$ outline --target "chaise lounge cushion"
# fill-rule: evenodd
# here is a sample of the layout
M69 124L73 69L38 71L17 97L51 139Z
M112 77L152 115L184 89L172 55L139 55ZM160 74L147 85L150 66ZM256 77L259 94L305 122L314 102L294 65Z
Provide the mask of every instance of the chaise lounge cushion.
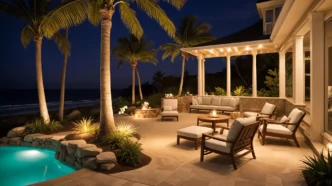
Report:
M273 114L274 109L275 111L276 105L268 103L267 101L261 111L262 114L270 115Z
M226 142L214 139L210 139L205 141L205 147L219 151L223 152L228 153L230 152L231 148L232 147L228 146ZM225 135L214 135L215 137L220 138L226 140L227 136Z
M290 129L279 124L277 124L269 123L267 126L266 132L271 133L279 134L288 135L292 135L293 132ZM259 127L259 131L262 132L263 130L264 125L262 125Z
M302 116L303 116L304 112L303 112L297 108L294 108L289 115L288 118L290 118L290 119L289 123L293 123L294 124L298 123ZM292 132L295 129L296 125L288 125L288 127Z
M197 126L190 126L188 127L187 127L180 129L177 131L177 135L191 138L201 138L203 133L212 133L213 131L213 129L212 128Z

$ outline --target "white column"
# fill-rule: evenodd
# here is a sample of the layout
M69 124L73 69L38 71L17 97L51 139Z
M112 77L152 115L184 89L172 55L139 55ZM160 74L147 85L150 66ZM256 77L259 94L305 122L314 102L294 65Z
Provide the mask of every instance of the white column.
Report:
M285 98L286 96L286 66L285 53L284 51L280 51L279 54L279 97L281 98Z
M303 37L301 34L300 36L296 36L294 37L293 56L293 94L294 100L296 105L304 105L305 103L305 71L304 58L303 41Z
M200 97L202 94L202 90L201 92L202 88L202 67L201 63L202 64L201 62L203 58L200 56L196 59L199 59L197 60L198 62L198 66L197 81L198 85L197 88L197 92Z
M204 96L205 94L205 90L206 92L205 85L205 59L203 59L202 62L202 92Z
M252 62L253 62L252 67L252 97L257 97L257 69L256 60L257 54L255 50L252 54L252 59L253 57Z
M311 98L310 105L310 139L312 141L321 141L321 134L324 130L325 96L325 90L324 61L324 15L321 11L312 13L310 18L311 20L310 47L311 55L310 67L311 71L310 82L310 100Z
M227 82L227 89L226 87L227 96L231 96L231 56L227 55L226 67L227 73L226 77L227 81L226 84Z

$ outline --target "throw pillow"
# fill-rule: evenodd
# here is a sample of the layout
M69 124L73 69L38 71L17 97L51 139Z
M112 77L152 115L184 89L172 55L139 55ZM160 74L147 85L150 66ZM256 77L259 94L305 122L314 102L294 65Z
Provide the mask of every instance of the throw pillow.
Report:
M280 119L280 123L289 123L290 120L291 119L286 116L284 116Z

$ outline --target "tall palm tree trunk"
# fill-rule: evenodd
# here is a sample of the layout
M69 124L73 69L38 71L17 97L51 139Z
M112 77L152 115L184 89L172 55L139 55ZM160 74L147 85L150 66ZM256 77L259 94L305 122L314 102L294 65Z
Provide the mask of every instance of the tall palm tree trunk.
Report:
M133 64L132 67L132 104L135 104L135 75L136 65Z
M47 106L46 101L45 95L43 82L42 67L41 49L42 47L42 37L38 36L35 36L34 40L36 49L35 58L36 56L36 71L37 83L38 95L40 114L42 119L48 124L50 121L50 119Z
M137 67L136 68L136 73L138 81L138 85L140 97L141 100L143 100L143 96L142 92L141 83L140 77Z
M100 9L101 17L101 39L100 74L100 125L99 132L97 138L98 140L102 140L105 136L115 129L115 126L113 113L111 93L111 80L110 57L110 41L112 22L111 23L112 16L114 12L113 10L109 10L106 8Z
M181 77L179 89L178 96L181 96L183 86L184 78L185 63L185 58L186 57L182 56L182 66Z
M62 70L61 83L60 101L59 106L59 118L62 123L64 116L64 109L65 93L65 87L66 71L68 56L68 54L65 54L64 57ZM66 28L65 33L66 38L68 39L68 36L69 30L70 29Z

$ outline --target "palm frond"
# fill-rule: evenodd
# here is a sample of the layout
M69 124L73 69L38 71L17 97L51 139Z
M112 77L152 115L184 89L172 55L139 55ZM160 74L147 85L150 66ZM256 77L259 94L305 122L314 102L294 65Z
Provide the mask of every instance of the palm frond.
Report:
M86 18L87 17L86 13L89 7L87 1L85 0L73 0L69 2L62 5L61 5L54 10L49 13L41 22L39 29L39 30L45 37L50 38L52 37L54 33L58 32L61 28L62 29L75 25L82 23Z
M117 69L119 69L121 65L125 63L125 61L121 60L120 60L117 65Z
M57 45L61 53L64 55L70 56L70 54L71 46L69 41L64 34L61 34L60 32L53 34L53 39Z
M100 11L99 11L102 5L103 1L101 0L93 0L95 1L91 1L89 2L88 13L88 19L90 23L94 25L98 25L100 21L101 17Z
M120 13L121 19L125 26L129 29L131 33L137 37L138 39L142 38L143 34L143 30L137 18L134 10L129 7L129 4L124 2L119 4L120 8Z
M33 31L32 28L28 25L26 25L23 29L21 33L21 42L24 48L26 48L30 42L33 37L34 33L33 35Z
M49 10L49 6L50 6L52 1L50 0L28 0L28 6L30 11L29 13L32 18L36 21L44 16Z
M135 0L135 3L136 1L138 7L144 11L148 16L156 20L160 25L168 34L169 36L174 37L176 29L173 23L167 16L165 12L163 11L159 5L157 5L155 0Z
M166 2L170 4L176 8L176 9L180 10L185 4L187 0L163 0Z
M171 57L171 61L174 62L175 58L178 57L178 56L181 52L181 46L177 45L179 44L170 43L166 43L166 44L160 46L159 49L164 51L163 55L162 56L162 60L164 60L169 57Z
M6 15L15 17L19 19L25 20L26 21L31 20L31 19L26 9L25 10L26 5L25 5L24 1L11 1L11 3L6 2L3 0L1 0L0 3L0 13L6 14Z

